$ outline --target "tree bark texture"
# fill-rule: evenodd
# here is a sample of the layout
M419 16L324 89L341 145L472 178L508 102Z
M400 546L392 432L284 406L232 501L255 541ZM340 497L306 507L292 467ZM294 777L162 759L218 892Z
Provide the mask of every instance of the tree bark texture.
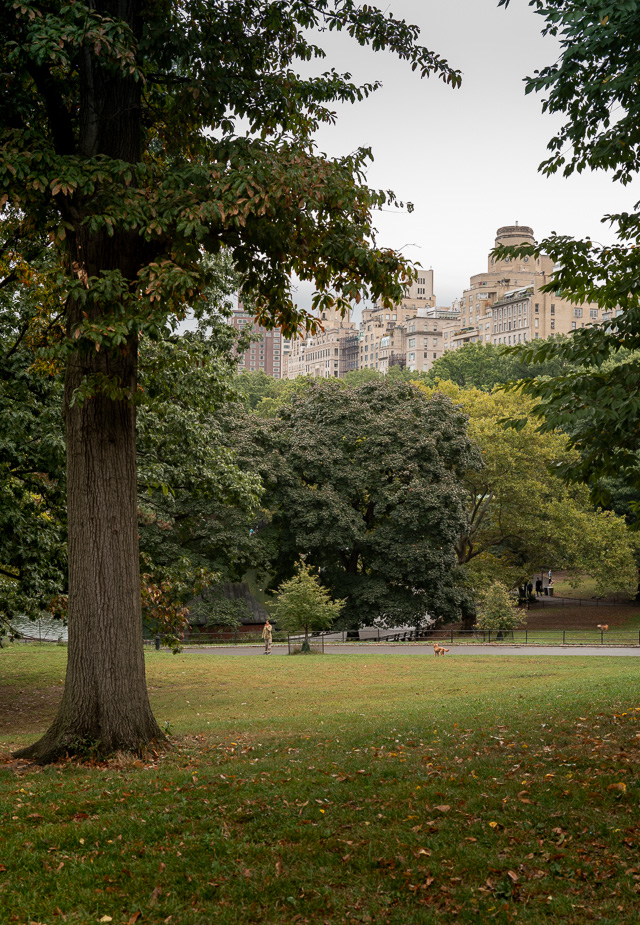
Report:
M100 390L78 404L73 397L86 378L110 379L133 397L137 391L137 335L131 335L126 345L113 349L98 350L92 340L81 337L67 364L65 384L69 553L68 664L64 693L57 717L42 739L17 754L44 763L68 754L82 754L92 749L101 754L122 750L140 751L151 742L164 737L153 716L147 695L143 648L138 544L135 415L134 403L124 398L113 399ZM109 71L87 52L81 64L81 109L76 152L88 158L100 154L134 163L141 159L140 86L131 79ZM92 201L74 202L66 218L72 218L75 232L68 235L69 271L86 284L88 298L84 301L70 299L67 305L67 336L72 339L83 320L98 321L118 308L92 299L90 281L108 270L117 270L134 285L145 256L136 230L125 233L88 232L85 220L91 215ZM104 0L93 5L100 13L124 18L139 35L139 0Z
M135 428L135 409L129 401L114 401L99 394L77 406L70 407L71 398L82 377L87 359L78 354L68 365L65 394L68 488L69 555L69 633L67 674L62 703L52 726L40 741L18 754L40 761L50 761L67 754L84 753L92 749L103 755L121 749L139 752L152 740L165 739L152 714L147 694L142 636L138 543ZM106 357L102 365L119 366L119 376L135 381L135 344L117 363Z

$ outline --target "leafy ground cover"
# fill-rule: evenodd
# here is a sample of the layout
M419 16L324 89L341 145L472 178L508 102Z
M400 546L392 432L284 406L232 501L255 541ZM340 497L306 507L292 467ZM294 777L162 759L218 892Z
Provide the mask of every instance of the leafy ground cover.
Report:
M146 661L155 715L172 730L173 750L138 760L127 758L38 769L11 760L9 751L44 728L61 693L65 649L16 647L0 651L0 825L0 923L212 923L336 923L527 922L635 922L640 890L640 827L637 774L640 757L640 705L635 658L465 657L463 673L454 656L436 660L422 649L407 655L310 656L245 659L202 653L184 655L150 652Z

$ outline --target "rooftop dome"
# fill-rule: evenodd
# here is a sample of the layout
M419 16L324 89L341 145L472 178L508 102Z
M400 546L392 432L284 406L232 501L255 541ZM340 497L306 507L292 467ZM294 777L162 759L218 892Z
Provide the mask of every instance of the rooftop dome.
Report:
M517 224L513 225L499 227L496 233L496 243L502 243L506 244L515 242L509 239L518 239L518 241L529 239L533 242L535 241L533 229L529 226L521 226Z

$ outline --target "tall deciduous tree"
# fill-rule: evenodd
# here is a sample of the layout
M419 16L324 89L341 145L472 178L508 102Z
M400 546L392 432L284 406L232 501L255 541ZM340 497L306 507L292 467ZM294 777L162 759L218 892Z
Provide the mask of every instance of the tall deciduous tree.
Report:
M436 74L455 87L460 78L443 60L417 44L418 30L368 4L359 7L351 0L97 0L91 3L1 0L0 28L3 95L0 104L0 202L18 208L25 233L51 234L66 272L58 297L64 308L65 335L58 349L64 360L69 542L69 657L65 689L58 715L43 739L22 753L43 762L90 740L103 750L138 749L162 735L148 704L142 651L136 498L135 417L139 333L152 335L198 300L207 280L200 254L228 245L261 321L292 333L306 318L292 300L290 276L316 280L315 306L345 305L367 288L373 298L397 300L410 273L397 253L376 247L371 221L371 210L394 197L370 191L363 183L366 150L332 161L314 152L310 134L320 123L333 121L333 103L363 99L377 84L359 85L332 70L308 79L296 72L296 62L322 58L323 52L311 39L314 29L346 30L360 44L395 53L423 75Z
M441 620L457 619L464 593L455 553L456 540L466 528L467 494L459 479L463 472L480 465L477 454L466 434L466 417L442 394L429 399L411 384L381 379L351 388L338 381L310 383L294 400L280 408L274 420L253 420L252 433L263 435L255 464L262 467L266 506L272 510L272 523L264 532L266 541L274 542L274 583L288 577L301 553L309 564L322 569L322 581L335 597L347 599L341 620L349 627L378 621L391 625L420 623L428 613Z
M575 302L594 301L602 308L604 324L580 329L564 342L538 341L516 351L527 362L550 362L554 357L585 368L574 374L526 380L520 388L535 398L533 413L541 419L541 429L566 428L580 457L563 470L566 477L587 481L596 500L608 499L603 477L621 477L637 490L640 485L640 359L637 350L640 345L640 210L630 201L629 210L602 218L614 228L615 244L602 244L590 238L580 240L553 234L535 247L519 247L509 252L524 255L547 253L556 263L548 291L558 290ZM596 0L530 0L530 4L545 22L543 31L558 38L562 50L556 62L526 78L526 91L544 93L543 111L564 116L565 122L549 143L549 157L539 166L543 174L568 176L588 170L612 171L614 180L626 185L637 175L640 167L640 3L635 0L605 4ZM625 348L629 350L618 363L606 362ZM500 5L508 6L510 0L500 0Z

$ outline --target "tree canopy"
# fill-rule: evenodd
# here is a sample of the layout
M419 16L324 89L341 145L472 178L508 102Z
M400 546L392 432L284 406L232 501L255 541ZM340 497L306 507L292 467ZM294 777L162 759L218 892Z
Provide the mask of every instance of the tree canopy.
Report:
M428 373L421 380L434 386L440 380L451 381L464 388L476 388L488 390L511 381L531 377L559 375L567 371L569 365L560 358L553 357L547 362L536 364L530 364L500 345L475 343L465 345L458 349L449 351L434 361Z
M602 589L630 590L635 588L637 572L634 549L624 518L592 508L585 486L566 484L558 473L559 466L569 467L577 457L566 435L558 431L539 434L533 422L518 430L504 427L504 419L529 410L522 397L500 391L491 394L478 389L463 389L453 383L441 382L438 387L469 416L468 435L479 446L484 466L465 473L463 480L468 493L468 520L456 546L460 564L464 565L475 593L481 593L494 579L514 588L544 567L562 568L590 574Z
M532 413L540 419L541 429L567 428L580 457L564 473L566 477L587 481L596 500L607 500L605 477L619 477L637 489L640 485L640 386L640 302L640 205L630 203L629 211L604 216L603 222L611 226L615 243L600 243L590 238L580 240L554 233L535 247L508 249L511 254L531 255L545 252L555 260L555 269L547 288L577 302L594 301L609 315L602 325L577 330L567 341L539 341L515 349L524 362L536 363L559 359L582 368L577 372L545 379L527 379L517 387L534 398ZM526 91L544 93L543 110L566 118L548 146L551 155L539 166L542 173L570 175L588 170L610 170L614 180L627 185L637 174L640 163L640 104L636 88L640 79L640 4L634 0L605 5L595 0L531 0L530 4L544 20L544 32L556 36L562 50L557 61L526 79ZM626 350L618 363L606 362ZM497 257L508 252L498 248Z
M273 545L274 584L289 577L300 554L304 554L309 565L320 568L323 583L335 597L347 599L341 620L349 627L377 621L389 625L420 623L428 612L440 620L456 618L464 592L456 560L455 543L466 527L467 494L460 482L461 474L481 464L466 434L466 417L441 393L429 399L412 385L388 380L373 380L352 388L334 380L312 383L290 403L282 405L275 418L251 421L251 433L261 429L261 448L256 454L265 484L264 504L271 512L271 523L262 533Z
M31 268L19 256L19 242L15 236L15 228L8 224L0 228L3 254L0 258L0 614L10 618L18 614L35 615L45 608L58 612L65 610L66 572L65 458L62 422L62 382L46 368L33 370L34 357L29 341L34 334L30 327L39 313L39 301L47 297L40 270L44 269L42 262Z

